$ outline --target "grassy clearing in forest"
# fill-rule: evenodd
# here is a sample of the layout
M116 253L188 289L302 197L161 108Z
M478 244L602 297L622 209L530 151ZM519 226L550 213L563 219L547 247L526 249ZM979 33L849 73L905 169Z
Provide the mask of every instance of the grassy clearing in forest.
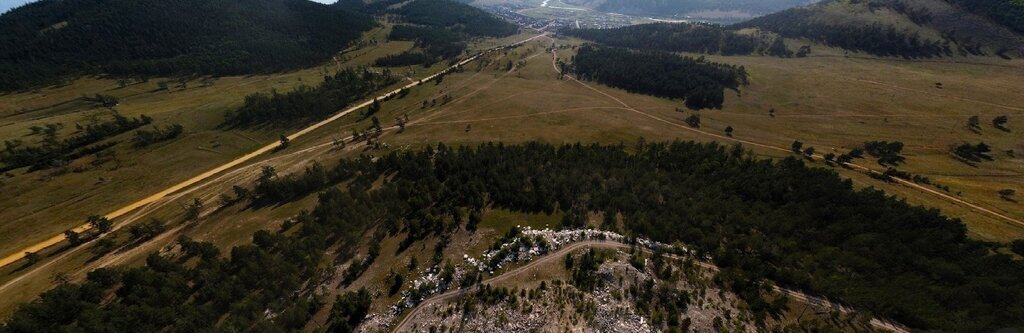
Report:
M395 117L410 117L405 131L388 130L381 139L393 150L418 148L429 144L474 145L486 142L521 143L535 140L553 143L625 143L668 140L733 141L686 129L684 119L691 114L701 115L701 131L722 135L726 126L734 127L733 137L784 148L797 139L821 152L843 152L868 140L904 141L907 163L899 168L949 187L961 198L1024 220L1024 207L999 198L995 191L1007 187L1023 194L1024 115L1013 107L1024 104L1024 89L1014 84L1024 73L1024 63L978 58L976 64L839 57L828 52L806 58L783 59L768 57L709 57L713 60L747 67L752 83L727 96L723 111L677 111L681 102L636 95L588 82L596 91L560 77L551 66L550 40L537 40L503 54L487 56L444 78L439 84L429 83L411 90L407 97L384 102L377 116L386 127L395 125ZM217 130L226 109L241 104L243 96L256 91L285 90L318 81L323 69L317 68L269 76L220 78L211 87L190 87L182 91L153 92L156 82L114 90L115 81L82 78L70 86L44 91L49 97L15 94L0 96L1 103L36 108L46 105L40 101L74 99L81 94L107 91L121 98L120 112L129 116L148 114L160 125L182 123L187 131L180 139L138 151L118 148L124 162L120 169L99 168L40 181L41 172L2 180L4 193L22 193L12 200L0 202L0 251L8 252L81 223L87 215L101 213L224 162L273 140L288 129ZM121 263L137 263L149 252L172 242L179 234L217 243L223 249L246 242L256 229L277 228L282 220L314 205L315 195L283 206L249 210L233 207L210 214L195 226L174 230L182 211L178 204L199 196L215 207L217 196L235 185L251 185L259 165L273 165L282 174L300 171L314 159L330 166L339 158L381 153L353 146L343 150L332 150L331 140L348 136L353 128L366 129L371 121L353 114L293 142L289 148L248 164L193 193L175 198L151 212L170 223L175 236L160 238L124 254ZM836 169L859 187L875 186L914 203L941 209L944 214L964 219L973 238L1002 241L1024 237L1024 227L982 214L908 187L884 183L858 172ZM489 210L476 236L459 233L453 244L470 244L448 252L476 253L514 225L556 225L561 217ZM40 277L69 272L80 278L92 255L82 250L5 291L0 314L10 313L13 304L30 300L51 284L50 279ZM981 141L994 147L993 160L971 167L949 157L950 145ZM379 262L394 266L414 255L425 266L436 240L414 244L415 250L395 257L393 246L386 242ZM368 64L381 55L405 51L407 44L389 43L353 57L346 64ZM86 111L70 112L62 109L34 122L72 122ZM0 126L3 137L27 134L28 122ZM1009 133L990 127L992 116L1010 115ZM778 159L788 153L748 146L754 154ZM981 116L981 133L970 132L965 126L968 116ZM414 68L414 77L421 77L444 66L439 64L430 69ZM374 281L387 272L373 267L366 277ZM0 282L19 276L8 270L0 271ZM10 116L15 111L0 109L0 123ZM602 93L616 97L637 111L626 108ZM571 50L559 50L561 59L571 58ZM1019 157L1004 155L1011 148ZM880 169L874 162L857 161Z

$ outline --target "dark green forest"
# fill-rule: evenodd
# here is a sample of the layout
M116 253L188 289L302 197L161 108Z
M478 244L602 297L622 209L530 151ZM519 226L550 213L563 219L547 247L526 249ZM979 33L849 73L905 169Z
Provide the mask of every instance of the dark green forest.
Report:
M590 80L636 93L647 94L662 97L683 99L686 106L692 109L721 108L724 101L724 89L736 90L747 82L747 74L745 68L710 62L701 58L681 57L671 53L656 51L635 51L619 48L601 47L588 44L580 47L568 70L583 79Z
M365 69L359 70L348 68L337 72L332 76L325 76L323 82L315 87L303 86L283 94L273 90L270 94L258 93L246 96L243 106L227 113L225 125L234 126L242 126L273 123L277 125L301 123L305 121L323 119L339 111L350 104L366 97L378 90L397 82L397 78L392 76L387 70L379 74Z
M718 25L702 23L653 23L609 29L567 29L562 32L567 35L588 40L610 46L637 49L648 49L672 52L685 52L730 55L749 55L763 47L761 39L755 36L742 35Z
M796 157L778 161L755 159L741 148L689 142L673 142L630 146L525 144L514 146L495 144L455 148L445 146L342 161L334 168L315 167L287 181L270 171L255 195L277 203L319 192L318 207L285 224L279 232L257 231L252 244L236 247L224 258L211 245L182 240L182 253L168 256L151 255L144 267L97 269L83 283L61 284L32 303L20 307L0 332L198 331L208 329L273 331L299 328L322 303L307 295L314 277L327 267L318 263L331 244L341 244L338 263L350 258L359 238L371 228L416 239L432 234L446 235L468 224L465 213L497 208L534 213L621 214L626 233L669 243L681 240L702 255L709 255L721 269L717 279L736 291L761 319L781 310L765 300L767 281L831 297L862 310L922 330L975 332L1024 325L1024 264L996 251L998 245L968 239L963 223L943 216L936 210L913 206L873 189L854 190L850 181L840 179L833 171L808 167ZM365 294L355 293L342 296L330 326L353 327L353 317L365 312ZM288 195L268 197L277 190ZM566 221L586 220L567 216Z
M850 24L846 25L834 24L818 19L814 8L800 7L757 18L731 26L733 28L745 28L754 27L774 32L788 38L807 38L831 46L849 50L860 51L879 56L894 56L910 58L927 58L951 55L952 51L946 41L932 40L922 37L917 34L900 31L892 27L879 24L861 25Z
M446 28L472 36L481 37L503 37L518 33L518 26L477 8L460 2L448 0L416 0L403 5L397 9L388 11L391 13L401 15L404 21L412 24Z
M465 51L467 40L477 37L505 37L518 32L518 26L484 11L460 2L444 0L418 0L395 9L386 10L385 13L399 15L403 21L413 25L396 25L389 35L389 40L413 41L420 51L409 51L396 55L385 56L376 60L374 65L386 67L416 65L429 66L439 61L456 59ZM374 3L366 6L371 10L378 9L378 4Z
M416 46L423 51L409 51L396 55L385 56L376 61L379 66L402 66L418 64L428 66L438 61L446 59L453 59L461 55L467 47L465 41L469 37L463 33L453 31L444 27L425 27L405 25L396 25L388 36L389 40L408 41L414 41Z
M972 12L989 18L1018 33L1024 34L1024 2L1012 0L945 0L951 3L959 6Z
M151 124L153 119L143 114L138 118L128 118L114 111L112 120L81 126L75 134L63 139L58 139L56 132L47 132L38 145L29 145L18 139L4 141L5 149L0 152L0 171L4 172L24 167L30 167L28 171L34 171L62 165L87 155L94 154L112 147L119 142L113 141L101 142L117 135ZM174 136L180 135L180 128Z
M761 14L774 12L784 9L806 4L812 1L804 0L732 0L728 1L714 0L697 0L679 1L657 0L609 0L602 3L597 9L607 12L640 15L672 16L707 10L737 11L754 14Z
M373 66L382 67L399 67L417 65L422 65L427 68L435 62L436 58L422 52L412 51L406 51L399 54L389 55L376 59Z
M15 90L56 83L75 75L107 73L117 76L164 76L198 74L229 75L280 71L313 65L325 60L346 46L375 24L371 17L304 0L182 0L174 1L140 0L43 0L19 8L0 16L0 74L0 90Z

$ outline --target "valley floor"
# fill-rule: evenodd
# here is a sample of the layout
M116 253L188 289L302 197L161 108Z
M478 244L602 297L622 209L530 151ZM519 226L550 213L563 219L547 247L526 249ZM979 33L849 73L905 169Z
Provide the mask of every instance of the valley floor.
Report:
M316 160L331 166L338 158L416 148L441 142L454 145L488 142L625 143L679 139L739 143L759 155L773 159L791 155L786 148L796 139L823 152L842 152L871 140L904 141L907 163L899 168L950 188L949 192L924 185L881 182L857 170L832 167L860 187L877 187L915 204L938 208L945 214L963 219L972 238L1002 242L1024 238L1024 208L1017 202L1001 199L996 193L1005 187L1024 194L1024 136L1024 88L1015 83L1024 75L1024 62L986 59L961 63L846 57L827 53L797 60L766 57L708 57L716 61L744 66L751 75L751 84L729 94L723 111L679 111L682 103L634 94L562 76L553 68L553 59L570 60L576 40L537 38L508 52L485 55L439 81L411 89L407 97L384 102L379 117L386 124L382 152L354 144L339 149L334 139L348 140L352 129L368 127L368 121L350 115L311 130L282 151L267 150L197 182L181 187L122 215L115 223L121 227L156 217L170 222L167 231L147 242L120 245L108 254L92 254L93 242L69 250L61 245L47 251L38 265L15 264L0 269L0 314L9 314L17 303L29 301L52 285L53 277L77 279L96 267L141 264L149 251L164 251L181 235L212 242L224 249L249 242L253 230L272 229L315 203L315 196L271 208L219 207L219 196L235 185L250 186L263 166L273 166L281 174L299 172ZM114 89L109 81L87 79L72 86L47 91L45 96L9 95L0 98L25 107L56 98L75 99L85 86L89 92L111 89L122 96L124 114L147 114L202 130L178 142L142 154L128 153L123 169L106 167L64 175L17 175L2 188L23 194L0 203L0 253L7 254L81 224L85 216L110 211L275 141L282 129L224 130L215 128L227 106L237 106L242 95L258 90L288 89L321 76L317 68L277 76L221 79L212 88L190 88L178 93L152 92L149 86ZM968 165L950 157L950 146L981 140L994 147L994 160ZM451 325L450 318L433 314L449 311L462 294L429 304L418 325ZM1009 133L985 126L977 133L964 128L967 118L977 114L984 122L998 115L1010 115ZM348 64L366 64L382 54L397 53L411 45L390 43L355 54ZM4 110L0 135L15 138L26 130L17 110ZM182 204L196 197L207 204L199 223L181 223ZM410 77L421 78L442 68L408 68ZM683 120L690 114L699 114L703 123L699 129L688 128ZM386 271L369 270L365 279L381 281ZM525 222L522 216L513 216L499 227ZM857 160L858 164L884 171L870 160ZM391 120L408 116L409 122L401 128ZM71 119L42 117L31 123ZM611 265L601 269L624 271L629 267ZM556 320L568 324L576 314L569 314ZM736 129L730 137L723 133L726 125ZM505 324L530 321L507 317ZM557 44L557 55L546 50ZM524 34L514 38L525 39L537 34ZM477 239L485 247L491 239ZM495 322L477 322L481 325L499 325ZM828 168L822 161L807 161Z

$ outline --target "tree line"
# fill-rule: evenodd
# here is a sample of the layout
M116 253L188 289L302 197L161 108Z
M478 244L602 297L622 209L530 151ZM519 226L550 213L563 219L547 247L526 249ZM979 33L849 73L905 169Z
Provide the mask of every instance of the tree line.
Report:
M337 72L332 76L325 76L324 81L315 87L302 86L290 92L282 94L274 90L269 94L257 93L246 96L243 106L226 114L225 125L240 126L259 124L303 121L324 118L384 87L396 83L397 79L388 70L378 73L365 69L346 68Z
M320 305L308 294L311 278L334 267L322 263L323 252L333 244L342 244L339 262L344 262L365 232L372 227L392 235L402 232L417 240L431 234L446 235L469 224L466 212L491 208L533 213L596 212L622 217L622 232L667 243L681 241L722 268L716 279L737 293L760 318L780 311L766 296L768 282L825 295L864 311L895 320L913 329L943 331L984 331L1024 324L1024 264L1001 252L1002 245L969 239L963 224L932 209L914 206L871 188L858 190L831 170L811 168L795 157L776 161L757 159L741 148L691 142L639 143L633 146L529 143L521 145L488 144L454 148L443 145L349 160L324 173L342 175L326 181L314 171L298 177L320 178L319 185L297 190L303 182L291 181L293 192L319 192L317 207L292 219L280 232L258 231L251 244L233 248L229 258L186 252L169 256L151 255L143 267L98 270L81 284L62 284L37 301L20 307L0 332L139 330L193 331L216 327L221 330L266 330L299 328ZM331 323L352 328L351 313L362 314L363 296L353 294Z
M408 51L395 55L388 55L376 60L375 65L384 67L418 65L429 66L441 60L451 60L461 55L466 48L466 40L475 37L506 37L518 32L517 26L487 12L460 2L445 0L418 0L413 2L403 4L393 9L386 9L397 4L393 1L382 1L363 6L364 10L381 14L391 14L398 15L405 22L412 25L396 25L389 35L389 40L415 41L415 46L421 49L420 51ZM353 4L343 4L349 6Z
M154 125L152 129L146 130L137 130L132 140L135 147L140 148L148 146L157 143L174 139L181 135L185 128L179 124L173 124L162 128Z
M145 115L135 118L129 118L113 111L113 120L87 125L81 128L79 133L62 140L58 139L55 131L46 135L39 145L27 145L19 140L5 140L5 150L0 151L0 161L3 165L0 171L8 171L28 166L33 171L47 168L56 164L63 164L85 155L95 153L113 146L116 142L87 147L109 138L141 127L152 123L152 118Z
M691 109L721 108L724 101L725 89L737 90L740 86L747 83L747 74L745 68L707 61L702 58L680 57L671 53L656 51L632 51L620 48L602 47L588 44L580 47L568 70L583 79L590 80L636 93L648 94L660 97L683 99L686 106Z
M730 55L748 55L767 48L767 41L762 40L760 36L741 34L718 25L707 23L653 23L651 24L634 25L610 29L567 29L561 32L567 35L588 40L610 46L637 49L647 49L674 52L685 52Z
M418 65L423 65L424 67L428 67L436 62L436 58L429 55L423 52L411 51L406 51L399 54L389 55L376 59L373 66L382 67L400 67ZM460 49L458 53L462 53Z
M461 55L466 48L465 37L464 35L445 28L428 26L424 27L405 25L395 25L389 36L389 40L408 41L414 41L416 46L422 51L408 51L395 55L390 55L377 59L375 64L379 66L398 66L417 65L429 66L438 61L446 59L453 59Z
M783 9L807 4L807 1L799 0L732 0L728 1L708 0L675 1L653 0L609 0L601 3L596 9L605 12L631 14L641 16L647 16L654 15L664 17L674 17L678 15L709 10L736 11L756 14L771 13Z
M830 23L817 19L815 9L800 7L761 17L731 26L738 29L755 27L777 33L788 38L807 38L831 46L849 50L860 51L879 56L895 56L913 58L926 58L944 56L953 54L947 42L925 38L916 33L911 33L898 30L894 27L876 23L864 25L843 25Z
M403 20L412 24L448 28L454 31L477 37L504 37L518 33L518 26L477 8L461 2L449 0L418 0L403 4L395 9L389 10L389 13L401 15Z
M1007 0L946 0L946 1L966 9L972 12L989 18L997 22L1018 33L1024 34L1024 4L1019 1Z

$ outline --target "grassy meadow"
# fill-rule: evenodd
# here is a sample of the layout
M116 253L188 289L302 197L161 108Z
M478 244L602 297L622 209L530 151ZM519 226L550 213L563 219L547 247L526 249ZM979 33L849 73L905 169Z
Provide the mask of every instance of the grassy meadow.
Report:
M539 39L507 52L488 55L443 79L412 89L406 97L384 102L378 116L387 129L381 139L388 147L377 152L356 144L337 150L331 142L371 123L352 114L292 142L287 149L264 156L116 221L129 224L155 217L168 223L167 232L145 243L125 245L122 236L116 250L102 256L92 254L90 242L80 251L55 249L45 253L43 262L27 268L17 264L0 270L1 293L0 316L8 314L16 303L28 301L50 286L55 276L82 277L90 269L109 265L142 263L147 253L164 249L181 235L213 242L223 250L248 242L254 230L279 228L283 220L315 205L316 195L275 207L218 206L218 196L235 185L250 186L263 165L271 165L281 174L299 172L315 160L331 167L339 158L417 148L432 144L467 145L496 141L512 144L537 140L552 143L632 143L642 138L647 141L680 140L719 141L728 145L740 140L786 149L796 139L821 151L844 152L869 140L904 141L907 163L899 168L949 187L950 194L1017 219L1024 219L1021 204L1001 199L995 192L1006 187L1024 195L1024 143L1023 88L1015 84L1024 74L1024 62L977 58L957 58L958 63L947 61L909 61L846 56L823 48L807 58L737 57L708 57L715 61L744 66L750 74L751 84L727 95L724 110L680 111L682 102L638 95L591 83L583 84L561 77L553 70L549 39ZM118 145L119 168L106 164L60 175L16 171L0 188L5 193L18 193L0 202L0 254L14 251L82 223L87 215L102 214L255 149L297 128L219 129L225 111L241 105L244 96L259 91L286 91L303 84L317 84L326 68L366 65L381 55L399 53L413 46L406 42L365 44L346 53L341 62L289 73L218 78L212 86L156 91L157 80L118 89L116 81L86 77L66 86L0 96L0 138L26 138L32 125L61 122L69 134L74 122L110 111L76 103L81 94L111 94L121 98L117 110L126 116L150 115L156 125L183 124L186 134L176 140L141 149ZM975 211L910 187L882 182L857 171L835 169L860 187L878 187L911 203L934 207L965 222L972 237L996 242L1024 238L1024 226ZM561 217L488 210L477 234L458 233L445 257L459 259L462 253L479 254L512 225L555 225ZM419 241L402 254L395 254L402 235L386 238L378 262L348 288L379 287L391 267L401 267L414 256L423 265L428 264L436 238ZM951 145L983 141L994 147L993 160L971 166L954 160L948 152ZM183 225L181 205L195 197L205 201L207 209L199 223ZM440 63L430 68L392 68L393 72L419 78L445 67ZM777 149L744 144L756 155L774 159L791 155ZM996 115L1010 115L1009 133L992 128L989 121ZM976 134L965 127L968 116L979 115L983 129ZM701 115L701 128L689 129L682 120L694 113ZM396 116L410 118L404 132L392 127ZM500 45L501 41L485 40L473 45L478 49ZM572 57L571 48L557 51L563 61ZM726 125L735 128L732 139L723 135ZM386 28L370 33L383 42ZM559 45L579 45L579 41L558 40ZM870 160L857 161L882 171ZM127 140L129 132L114 139ZM509 39L524 39L526 33Z

